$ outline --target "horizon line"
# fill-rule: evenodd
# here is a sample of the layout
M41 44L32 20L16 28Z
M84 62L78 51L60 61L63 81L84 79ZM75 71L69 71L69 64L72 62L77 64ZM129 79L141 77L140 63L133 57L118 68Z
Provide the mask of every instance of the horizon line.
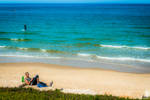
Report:
M83 2L71 2L73 3L69 2L0 2L0 4L150 4L150 3L111 3L113 2L109 3L104 3L104 2L102 3L98 2L100 3L96 2L98 3L94 2L85 2L87 3Z

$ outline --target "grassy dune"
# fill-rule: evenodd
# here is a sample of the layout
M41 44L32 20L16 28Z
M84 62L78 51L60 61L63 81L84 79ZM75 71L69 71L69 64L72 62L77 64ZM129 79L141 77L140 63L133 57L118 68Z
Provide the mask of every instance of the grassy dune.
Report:
M50 90L48 91L41 91L30 88L2 88L1 86L0 91L0 100L139 100L137 99L133 99L125 98L117 97L109 95L94 95L96 96L91 95L77 94L63 93L59 90L56 89L55 91Z

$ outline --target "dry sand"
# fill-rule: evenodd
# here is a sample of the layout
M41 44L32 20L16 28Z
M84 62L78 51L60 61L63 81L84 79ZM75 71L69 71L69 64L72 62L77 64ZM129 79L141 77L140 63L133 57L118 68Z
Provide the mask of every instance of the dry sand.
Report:
M37 73L40 77L40 80L44 82L49 83L53 80L54 82L53 89L57 88L61 88L65 89L62 91L67 92L77 93L98 94L111 94L115 96L127 97L134 98L141 98L145 91L150 91L150 74L144 74L126 73L100 69L92 68L78 68L66 66L55 65L51 64L33 63L0 63L0 87L14 87L18 86L22 84L21 79L25 72L29 72L31 76L32 77L36 75ZM46 88L49 89L51 88Z

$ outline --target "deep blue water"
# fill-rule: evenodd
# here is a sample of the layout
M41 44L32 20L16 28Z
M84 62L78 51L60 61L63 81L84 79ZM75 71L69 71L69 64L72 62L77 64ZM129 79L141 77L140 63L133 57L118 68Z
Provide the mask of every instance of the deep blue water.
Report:
M0 56L22 56L49 57L56 57L73 58L98 61L102 59L127 61L143 62L150 63L150 5L146 4L98 4L0 4ZM27 31L24 30L24 24L28 25L27 26Z

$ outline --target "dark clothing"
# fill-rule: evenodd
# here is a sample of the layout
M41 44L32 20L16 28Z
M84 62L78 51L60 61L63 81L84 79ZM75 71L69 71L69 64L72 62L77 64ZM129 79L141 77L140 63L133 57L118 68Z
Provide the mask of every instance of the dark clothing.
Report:
M37 74L33 79L31 83L29 84L32 85L37 85L37 78L39 78L39 76ZM29 83L31 80L30 76L29 78L26 78L26 79Z
M37 74L33 79L30 85L37 85L37 78L39 78L39 76Z

